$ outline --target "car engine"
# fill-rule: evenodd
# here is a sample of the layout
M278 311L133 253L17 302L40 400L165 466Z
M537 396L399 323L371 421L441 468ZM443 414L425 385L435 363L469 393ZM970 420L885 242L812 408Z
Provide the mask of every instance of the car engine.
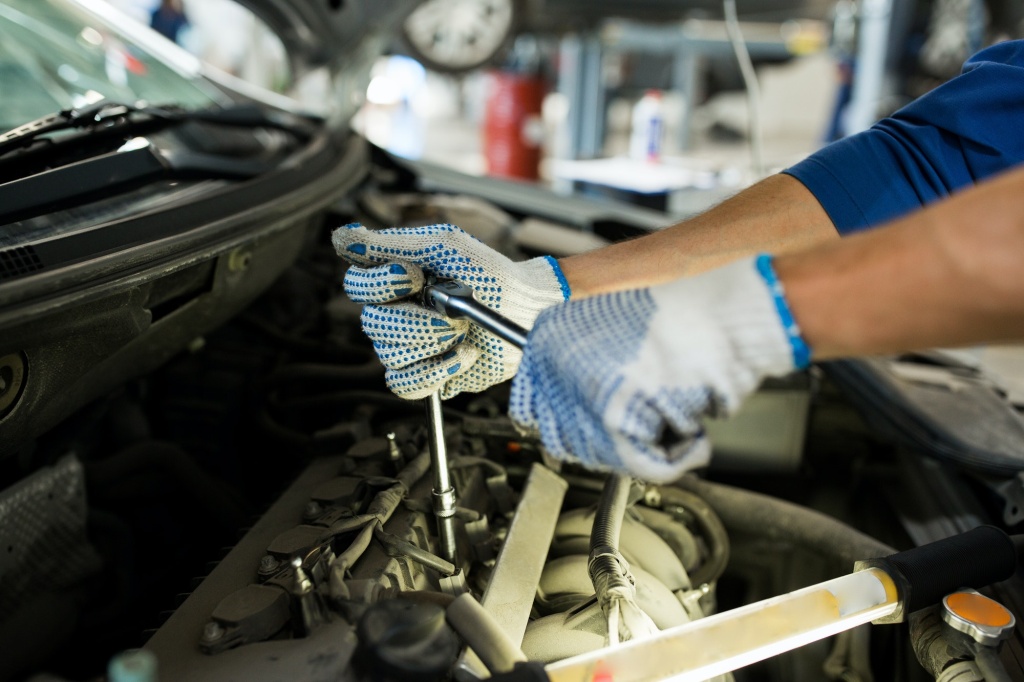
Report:
M554 225L526 230L530 216L465 196L407 191L400 168L379 162L369 181L321 225L312 225L296 263L240 315L194 341L162 367L91 404L25 449L7 466L35 470L0 496L5 565L2 679L95 679L120 664L117 652L142 646L156 661L160 680L473 680L511 669L517 661L554 662L645 636L850 572L854 563L956 532L965 514L990 519L993 501L958 471L873 430L829 373L819 369L767 385L735 420L709 426L716 452L712 468L661 486L550 462L539 443L519 434L506 415L507 386L446 401L439 432L421 403L401 400L384 389L382 369L359 329L359 309L340 294L343 266L330 249L329 228L355 219L369 226L454 222L514 256L574 249L579 231ZM985 678L973 656L939 625L918 620L909 632L905 625L862 626L714 679L719 680L980 680ZM1004 668L1022 671L1020 636L1017 632L1001 652ZM1012 610L1022 602L1018 579L993 595ZM619 238L627 227L607 225L588 242ZM434 466L438 438L448 454L444 472ZM480 604L465 607L463 594L472 594Z

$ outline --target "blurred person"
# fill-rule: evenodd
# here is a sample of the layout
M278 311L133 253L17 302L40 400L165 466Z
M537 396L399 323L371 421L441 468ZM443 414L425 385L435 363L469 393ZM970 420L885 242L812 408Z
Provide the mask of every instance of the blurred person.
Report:
M180 43L181 32L189 27L189 21L184 10L181 0L161 0L159 6L152 11L150 18L150 27L174 42Z

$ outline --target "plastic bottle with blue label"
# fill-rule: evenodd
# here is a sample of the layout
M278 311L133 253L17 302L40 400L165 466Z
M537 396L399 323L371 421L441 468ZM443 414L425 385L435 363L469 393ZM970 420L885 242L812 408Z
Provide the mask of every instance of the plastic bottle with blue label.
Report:
M656 163L661 159L664 136L664 109L661 92L656 90L648 90L633 107L632 114L632 125L629 149L630 158Z

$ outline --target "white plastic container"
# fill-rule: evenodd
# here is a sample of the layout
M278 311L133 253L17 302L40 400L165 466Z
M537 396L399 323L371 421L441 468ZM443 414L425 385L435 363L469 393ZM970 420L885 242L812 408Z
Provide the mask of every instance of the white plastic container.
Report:
M661 92L656 90L648 90L633 107L629 151L630 158L655 163L659 162L661 158L664 139L664 107Z

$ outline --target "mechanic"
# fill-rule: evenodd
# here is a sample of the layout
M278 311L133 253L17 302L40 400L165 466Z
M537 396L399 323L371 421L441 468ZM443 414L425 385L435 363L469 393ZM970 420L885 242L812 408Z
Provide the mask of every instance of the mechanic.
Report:
M698 217L645 237L558 261L548 257L515 263L451 225L371 231L353 225L334 232L337 252L353 264L345 276L346 293L364 306L363 325L387 369L387 384L403 398L420 398L440 389L445 399L463 391L478 391L514 376L509 414L522 429L538 432L551 455L592 467L624 470L647 480L666 481L707 462L710 453L700 419L731 414L764 377L784 375L817 360L935 346L1024 338L1024 276L1018 262L1024 251L1024 170L1011 170L1024 159L1024 136L1018 123L1024 89L1024 41L1010 41L983 51L968 61L962 74L861 134L834 143L781 174L769 178ZM525 353L466 322L450 319L401 299L423 287L423 272L468 283L481 301L531 330ZM843 241L834 238L885 224Z

